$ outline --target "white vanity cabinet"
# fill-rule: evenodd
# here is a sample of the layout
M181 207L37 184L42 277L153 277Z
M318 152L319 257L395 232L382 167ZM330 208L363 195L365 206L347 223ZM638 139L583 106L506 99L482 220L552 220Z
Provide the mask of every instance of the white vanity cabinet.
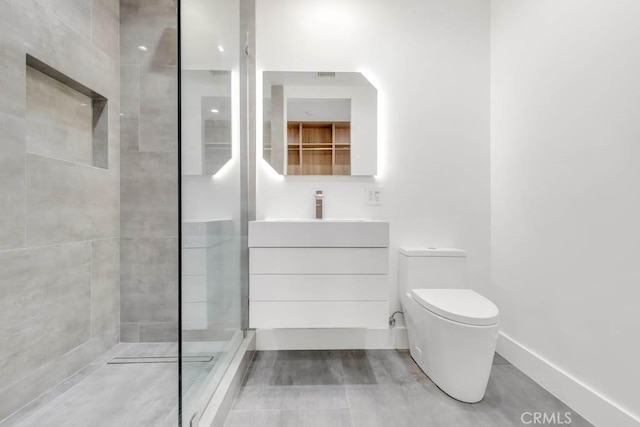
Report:
M250 221L249 228L250 268L250 327L258 329L275 328L374 328L387 327L388 309L388 267L389 223L383 221L279 220Z

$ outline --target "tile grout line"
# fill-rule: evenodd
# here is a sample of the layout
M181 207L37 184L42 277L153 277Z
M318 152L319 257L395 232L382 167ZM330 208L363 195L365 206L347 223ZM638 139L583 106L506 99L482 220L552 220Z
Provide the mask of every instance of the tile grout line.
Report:
M95 242L112 240L121 239L121 236L112 236L100 238L83 240L71 241L67 241L42 245L30 246L26 246L18 248L4 249L0 250L0 254L11 252L15 252L27 250L36 250L56 247L57 246L66 246L70 245L90 243ZM25 219L25 229L26 227L26 221ZM166 236L168 238L174 236ZM133 238L126 238L129 239L135 239ZM160 236L164 238L165 236ZM26 235L26 229L25 232Z
M64 19L54 10L52 6L49 6L45 4L45 8L63 25L93 46L91 35L87 36L83 34L77 29L73 27ZM92 34L92 15L89 20L90 22L90 31ZM91 8L92 10L92 5Z
M67 393L85 380L85 379L92 374L88 374L88 376L79 381L68 389L61 393L50 401L45 404L41 407L35 410L32 414L28 415L25 419L20 422L20 424L26 422L35 417L48 408ZM6 419L18 413L29 405L35 402L40 398L44 396L44 394L37 397L10 415ZM59 386L66 381L70 379L80 371L78 371L63 380L55 386L49 391L53 391L57 386Z
M343 382L343 386L344 386L347 403L347 408L349 412L349 417L351 421L351 427L355 427L355 421L353 415L353 411L349 395L348 385L346 382L346 377L344 369L344 361L343 354L344 353L340 352L340 364L342 372Z
M24 201L24 219L23 223L24 231L23 247L19 249L28 249L28 187L27 183L28 177L27 145L26 136L27 132L26 127L27 126L26 111L25 111L24 126L25 126L24 131L23 139L24 145L24 175L23 179L25 200ZM25 109L27 109L26 102L26 86L25 89ZM1 253L5 251L0 251Z
M95 44L94 39L94 8L94 3L92 0L89 6L90 10L89 28L90 26L89 36L88 38L92 46L97 48L100 50L102 50Z
M137 128L138 135L137 140L137 145L133 151L134 152L140 153L141 134L142 120L141 112L142 94L142 75L141 64L139 61L136 67L137 69L137 96L138 94L137 103L137 107L138 111L137 112L138 119ZM178 139L180 136L178 134ZM181 102L181 100L178 101Z
M345 387L346 397L347 395L347 401L349 408L348 407L349 413L349 415L351 422L352 427L355 427L355 420L353 414L353 407L352 409L349 393L349 391L347 387Z
M89 244L90 264L89 294L89 339L93 338L94 334L94 330L93 313L94 279L95 270L94 269L94 244L92 240Z

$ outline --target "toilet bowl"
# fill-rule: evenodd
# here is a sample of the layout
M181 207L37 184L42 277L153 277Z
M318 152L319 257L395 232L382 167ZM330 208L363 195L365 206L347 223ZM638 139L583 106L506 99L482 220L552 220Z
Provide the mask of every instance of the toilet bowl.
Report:
M404 311L411 355L417 364L438 387L450 396L463 402L474 403L483 399L490 374L499 328L499 310L491 301L472 290L464 288L466 284L464 271L466 254L460 250L428 248L424 249L402 249L400 256L399 283L401 304ZM438 289L438 283L447 287Z

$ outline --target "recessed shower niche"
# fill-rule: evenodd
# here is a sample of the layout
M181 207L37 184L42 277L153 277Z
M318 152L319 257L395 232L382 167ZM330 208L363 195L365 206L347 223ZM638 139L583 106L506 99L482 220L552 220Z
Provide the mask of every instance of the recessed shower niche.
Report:
M108 99L32 56L26 55L26 146L29 153L102 168L108 168Z

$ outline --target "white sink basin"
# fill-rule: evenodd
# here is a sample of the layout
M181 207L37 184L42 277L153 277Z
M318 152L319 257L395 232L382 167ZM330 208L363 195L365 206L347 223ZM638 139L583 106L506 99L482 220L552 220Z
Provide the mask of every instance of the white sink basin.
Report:
M389 247L389 222L361 219L324 219L320 220L312 219L297 218L293 219L269 219L249 222L249 247Z

